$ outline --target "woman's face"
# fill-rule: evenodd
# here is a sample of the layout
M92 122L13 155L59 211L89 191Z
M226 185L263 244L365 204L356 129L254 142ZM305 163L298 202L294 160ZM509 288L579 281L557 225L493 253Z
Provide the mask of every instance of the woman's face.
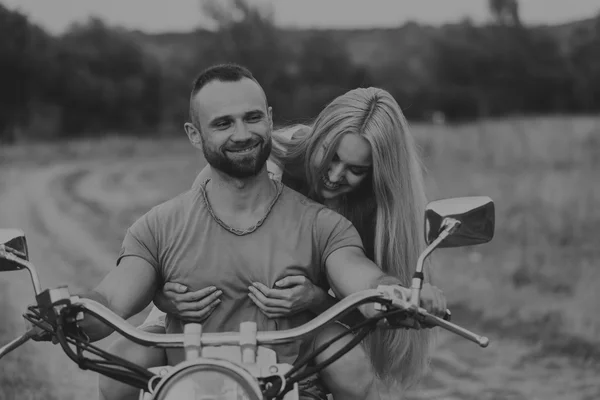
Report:
M372 156L371 147L368 141L358 134L345 134L342 138L330 164L326 173L322 176L318 186L318 192L323 199L330 200L339 196L353 191L360 187L361 183L368 177L371 172L372 162ZM317 163L322 159L324 152L322 148L321 155L317 157Z

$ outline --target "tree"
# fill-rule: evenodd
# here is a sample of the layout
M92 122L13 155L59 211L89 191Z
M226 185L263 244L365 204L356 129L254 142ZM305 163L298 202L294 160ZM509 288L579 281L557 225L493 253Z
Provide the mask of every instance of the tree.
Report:
M108 131L136 131L156 128L161 118L161 76L157 63L142 52L126 32L107 27L101 20L92 17L87 23L73 25L65 35L60 38L62 69L60 79L63 92L59 101L63 108L64 135L93 134L104 133Z
M491 13L496 22L501 25L510 26L522 26L519 13L519 7L518 0L489 0L488 2Z
M354 66L346 51L326 33L317 33L291 43L284 41L282 31L274 24L272 8L268 7L251 6L247 0L203 0L202 5L203 12L215 23L216 31L208 48L198 54L198 65L207 66L216 62L234 62L248 67L263 87L274 109L275 119L279 121L302 120L313 117L323 108L326 103L345 91L361 84L365 78L365 70Z
M56 75L60 68L56 59L56 47L54 39L42 30L28 21L27 17L18 12L9 10L0 4L0 141L6 141L11 142L19 139L30 133L31 129L48 131L58 129L60 122L58 116L52 105L53 97L57 93Z
M590 28L581 27L575 31L570 41L566 56L568 73L572 81L572 92L574 108L585 112L596 111L600 108L600 52L597 50L600 49L600 12L594 19Z

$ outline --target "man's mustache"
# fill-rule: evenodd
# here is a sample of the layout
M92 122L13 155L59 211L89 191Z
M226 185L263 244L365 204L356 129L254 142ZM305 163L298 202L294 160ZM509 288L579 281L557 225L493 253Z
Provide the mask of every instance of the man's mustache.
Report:
M226 151L234 151L232 152L238 151L257 146L258 145L262 144L263 140L257 140L255 141L250 141L243 144L241 144L234 146L228 146L223 149Z

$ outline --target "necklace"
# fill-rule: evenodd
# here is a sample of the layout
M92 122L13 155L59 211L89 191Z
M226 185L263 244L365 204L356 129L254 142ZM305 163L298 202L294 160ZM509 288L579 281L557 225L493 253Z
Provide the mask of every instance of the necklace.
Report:
M283 183L271 180L271 182L275 185L277 190L275 195L268 207L266 211L264 216L254 225L248 228L244 229L239 229L231 227L219 218L215 213L209 201L207 193L206 186L210 180L209 178L202 183L200 187L203 195L204 200L209 212L215 221L221 226L225 229L234 234L241 236L252 233L258 229L264 222L270 213L275 204L279 198L283 190Z

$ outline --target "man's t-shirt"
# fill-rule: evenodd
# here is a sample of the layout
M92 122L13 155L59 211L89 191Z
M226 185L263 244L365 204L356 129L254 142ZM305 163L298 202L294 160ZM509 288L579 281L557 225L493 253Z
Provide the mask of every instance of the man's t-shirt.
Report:
M288 275L303 275L324 289L328 287L325 271L325 261L332 252L347 246L362 247L362 242L356 230L347 219L318 203L313 201L275 181L280 193L267 216L255 230L245 233L233 232L214 216L207 199L204 184L153 208L133 224L126 233L117 265L123 257L136 256L145 259L156 271L160 286L169 281L185 284L192 292L212 285L222 290L221 302L203 324L203 332L238 332L240 322L255 321L259 331L289 329L308 322L314 315L307 311L284 318L268 319L248 296L248 287L255 281L273 288L275 282ZM280 361L292 364L297 359L300 342L294 344L273 346ZM183 324L175 315L166 314L166 333L183 333ZM183 360L183 350L167 350L170 365Z

